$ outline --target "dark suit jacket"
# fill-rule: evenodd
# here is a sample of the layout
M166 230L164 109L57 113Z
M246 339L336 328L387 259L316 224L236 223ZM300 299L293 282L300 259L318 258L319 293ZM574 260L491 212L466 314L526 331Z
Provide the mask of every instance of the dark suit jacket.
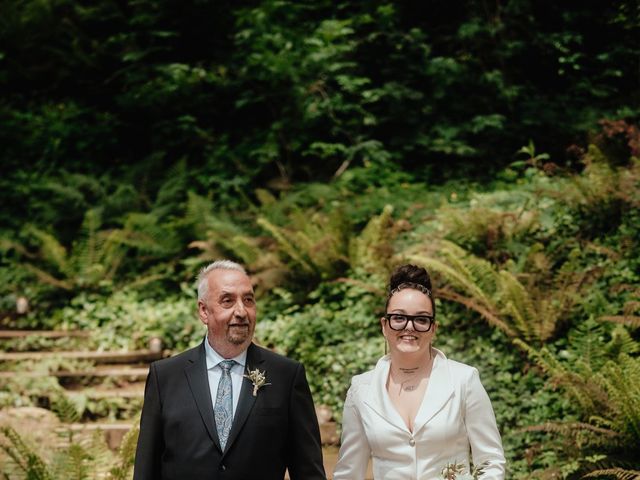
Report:
M206 367L204 343L197 347L171 358L158 361L151 365L146 385L134 471L134 480L282 480L287 467L292 480L326 480L323 466L319 429L311 395L303 366L297 362L252 344L248 347L246 367L265 372L267 382L272 384L260 388L254 398L252 382L246 377L243 381L239 401L225 452L221 450L216 429Z

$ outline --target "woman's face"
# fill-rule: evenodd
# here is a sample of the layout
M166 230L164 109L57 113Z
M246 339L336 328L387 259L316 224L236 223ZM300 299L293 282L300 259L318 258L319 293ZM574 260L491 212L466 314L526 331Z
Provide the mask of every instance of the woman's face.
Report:
M391 354L407 354L426 353L429 349L431 342L435 335L437 326L434 322L429 331L425 332L416 331L413 322L407 321L404 329L400 331L391 329L387 320L383 317L381 321L383 334L387 340ZM421 292L410 288L406 288L394 294L389 301L387 309L387 314L422 315L429 316L433 316L433 309L431 299Z

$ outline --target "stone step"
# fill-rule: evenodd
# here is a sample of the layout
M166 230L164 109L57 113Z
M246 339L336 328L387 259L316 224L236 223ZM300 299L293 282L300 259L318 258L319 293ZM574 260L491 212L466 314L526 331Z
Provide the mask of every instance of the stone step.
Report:
M121 352L113 351L102 352L90 351L70 351L48 352L4 352L0 353L0 362L15 362L31 360L62 359L85 360L92 361L99 364L114 363L136 363L149 362L163 358L163 354L161 351L149 350L139 350L137 351L125 351Z
M134 387L130 386L121 388L98 390L92 390L88 389L81 392L88 398L94 400L117 398L130 399L138 399L142 400L144 396L144 383Z
M0 330L0 339L10 339L31 337L54 338L77 337L86 338L90 336L90 332L74 330Z
M104 377L134 379L145 379L148 373L148 367L120 368L103 368L105 367L88 370L70 371L42 372L38 372L30 371L26 372L18 371L0 371L0 379L19 377L35 378L51 376L61 378L95 378Z

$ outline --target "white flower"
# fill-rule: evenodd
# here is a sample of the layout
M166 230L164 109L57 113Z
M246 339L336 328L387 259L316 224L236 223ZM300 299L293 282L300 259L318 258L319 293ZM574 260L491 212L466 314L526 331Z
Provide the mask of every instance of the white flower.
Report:
M487 462L484 462L478 466L473 468L471 472L468 473L464 463L460 462L455 462L451 464L448 463L442 470L441 474L443 480L477 480L482 473L484 468L487 466Z
M249 370L247 374L243 376L247 378L252 381L253 387L253 396L257 396L258 389L262 387L267 385L271 385L271 383L266 383L266 372L262 372L257 369Z

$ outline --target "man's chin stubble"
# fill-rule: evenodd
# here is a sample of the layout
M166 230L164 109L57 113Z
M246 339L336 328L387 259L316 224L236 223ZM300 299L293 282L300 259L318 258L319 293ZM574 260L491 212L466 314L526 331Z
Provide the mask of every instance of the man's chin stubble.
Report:
M232 334L230 331L227 336L227 340L231 343L235 345L240 345L250 340L250 336L247 328L247 331L246 331L241 334Z

